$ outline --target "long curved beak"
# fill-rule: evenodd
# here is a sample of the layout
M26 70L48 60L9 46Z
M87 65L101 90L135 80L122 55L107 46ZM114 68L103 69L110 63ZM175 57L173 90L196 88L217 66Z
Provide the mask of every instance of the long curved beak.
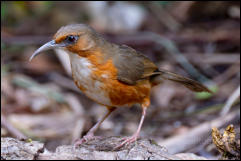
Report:
M61 44L58 44L54 41L56 40L51 40L53 41L50 41L45 44L36 50L30 58L29 61L31 61L31 60L42 52L48 50L60 47L64 47L64 45L60 43Z

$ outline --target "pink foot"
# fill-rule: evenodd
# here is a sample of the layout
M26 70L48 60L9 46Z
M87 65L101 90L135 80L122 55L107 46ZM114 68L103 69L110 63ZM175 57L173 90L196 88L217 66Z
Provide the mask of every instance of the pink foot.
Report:
M120 145L115 147L114 150L116 150L124 146L125 145L129 145L129 144L134 142L138 139L138 135L133 135L133 136L126 138L124 138L120 141L123 141Z
M102 137L98 136L94 136L93 134L88 134L84 136L83 137L83 138L77 140L74 144L75 148L76 147L82 144L91 140L99 139Z

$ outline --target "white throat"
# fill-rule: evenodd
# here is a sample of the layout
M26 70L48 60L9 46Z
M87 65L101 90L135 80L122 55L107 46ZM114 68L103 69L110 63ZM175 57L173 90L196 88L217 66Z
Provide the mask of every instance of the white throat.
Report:
M86 90L82 91L89 97L97 102L99 102L102 104L109 106L111 106L111 105L108 94L107 95L106 91L102 89L106 86L105 85L101 80L97 80L93 78L92 71L96 70L96 69L92 63L86 58L80 56L69 52L70 62L71 60L71 65L73 76L73 78L77 84L77 85L82 87ZM104 74L103 77L106 77Z

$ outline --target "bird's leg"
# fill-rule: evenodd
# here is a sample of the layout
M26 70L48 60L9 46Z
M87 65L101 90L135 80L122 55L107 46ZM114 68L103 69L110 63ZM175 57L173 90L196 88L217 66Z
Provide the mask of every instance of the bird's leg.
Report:
M142 116L137 130L131 137L125 138L124 138L122 143L118 146L113 149L118 149L125 145L127 145L131 143L136 141L138 137L143 123L146 113L147 106L146 108L146 106L144 107L143 105L142 110Z
M78 140L75 142L75 146L77 146L83 143L88 141L89 140L95 139L97 137L95 136L94 135L95 131L98 129L103 121L117 108L115 107L107 107L108 111L95 125L91 128L85 136L83 136L83 138Z

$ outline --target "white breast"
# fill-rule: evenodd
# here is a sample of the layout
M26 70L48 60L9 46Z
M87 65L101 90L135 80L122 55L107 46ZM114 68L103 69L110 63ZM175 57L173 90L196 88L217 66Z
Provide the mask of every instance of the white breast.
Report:
M78 84L78 85L83 87L87 90L83 91L88 97L89 97L99 103L109 106L111 106L111 103L107 94L103 89L104 85L101 81L92 79L92 77L91 76L93 71L96 70L96 69L87 58L81 57L76 54L70 53L69 54L71 63L72 73L75 73L73 74L73 78Z

